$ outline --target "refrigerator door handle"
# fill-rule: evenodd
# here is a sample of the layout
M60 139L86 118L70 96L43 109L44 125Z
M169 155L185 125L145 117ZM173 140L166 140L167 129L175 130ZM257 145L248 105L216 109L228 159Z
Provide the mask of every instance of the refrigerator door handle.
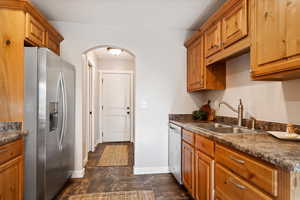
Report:
M64 80L63 74L61 71L61 84L62 92L63 108L63 114L62 129L60 137L60 146L62 150L62 146L65 133L67 117L67 111L66 96L66 92Z
M63 115L62 124L58 133L57 134L57 139L58 147L60 151L62 150L61 137L63 133L64 125L64 97L63 90L62 79L62 75L60 71L59 76L59 78L57 88L57 93L56 100L59 104L60 102L59 103L60 99L60 95L62 97L63 109L62 111ZM60 121L60 119L57 120Z

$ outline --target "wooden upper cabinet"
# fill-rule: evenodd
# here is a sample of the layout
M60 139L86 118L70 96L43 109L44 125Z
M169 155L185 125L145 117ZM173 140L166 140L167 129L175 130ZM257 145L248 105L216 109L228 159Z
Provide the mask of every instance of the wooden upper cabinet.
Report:
M60 42L58 38L52 33L48 31L47 30L46 37L46 47L48 48L58 55L60 55Z
M0 12L0 56L0 121L16 121L20 122L23 121L23 112L24 104L23 106L24 94L24 79L23 75L24 65L24 52L23 54L24 46L24 29L25 13L17 10L3 9Z
M286 12L285 5L285 1L281 0L271 0L273 1L265 0L257 1L257 10L256 15L257 19L256 23L257 25L257 36L256 40L257 50L257 64L261 65L276 61L281 59L286 56L286 42L285 33L286 27L285 20Z
M59 55L60 53L60 42L63 40L55 33L52 32L54 31L49 30L39 21L29 13L26 13L25 35L25 39L30 45L35 46L41 47L45 47L51 50L55 53Z
M190 92L197 91L202 89L204 85L204 64L203 45L203 37L201 37L187 49L188 55L187 54L188 59L187 78L188 91Z
M225 14L222 20L222 44L224 48L225 48L235 42L238 41L248 35L248 23L247 0L241 0L228 9L228 10Z
M287 57L290 57L295 56L300 54L300 30L299 26L300 12L300 1L298 0L289 0L287 3L287 10L286 14L287 22L287 31L286 35L287 39Z
M214 199L213 194L214 186L213 181L214 183L214 160L199 151L197 151L195 155L195 199L198 200L212 200Z
M46 42L46 30L42 24L29 13L26 13L25 33L25 37L27 41L33 45L41 46L45 46Z
M194 184L195 171L194 158L195 160L194 152L194 148L190 145L187 143L183 141L182 144L182 178L183 184L187 189L192 196L194 196L194 190L195 182Z
M23 122L24 118L24 45L28 46L47 47L58 54L59 54L59 45L63 38L57 31L37 9L28 0L0 1L0 78L0 122L4 121Z
M300 6L300 2L297 0L255 0L255 10L253 14L254 34L253 33L251 52L251 58L252 78L259 80L288 80L300 77L300 32L299 28Z
M221 23L222 22L218 21L214 23L205 31L205 56L208 57L212 55L221 50L222 46L221 45Z

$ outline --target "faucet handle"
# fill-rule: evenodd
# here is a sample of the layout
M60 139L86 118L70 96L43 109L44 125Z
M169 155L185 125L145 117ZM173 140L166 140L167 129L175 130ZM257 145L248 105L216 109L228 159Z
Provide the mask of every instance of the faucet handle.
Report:
M251 126L251 130L255 130L256 120L257 119L251 116L250 119L251 120L252 120Z
M239 102L241 106L242 104L242 99L240 97Z

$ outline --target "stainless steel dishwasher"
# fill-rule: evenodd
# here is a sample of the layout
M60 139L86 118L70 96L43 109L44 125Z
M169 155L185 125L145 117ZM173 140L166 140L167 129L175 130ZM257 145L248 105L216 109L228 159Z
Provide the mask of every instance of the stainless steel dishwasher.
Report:
M168 144L168 160L169 170L173 175L175 177L179 184L182 184L181 175L181 131L181 127L171 123L169 123L169 127Z

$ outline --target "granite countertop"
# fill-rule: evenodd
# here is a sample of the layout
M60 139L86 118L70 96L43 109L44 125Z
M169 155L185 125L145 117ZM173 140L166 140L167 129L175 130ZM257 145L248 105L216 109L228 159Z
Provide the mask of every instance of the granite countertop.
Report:
M282 169L294 172L300 173L300 142L285 141L277 139L270 135L264 132L255 133L227 134L216 134L209 131L205 129L198 127L196 121L186 120L170 120L170 122L175 124L185 129L201 135L211 139L219 143L240 151L264 161L272 164Z
M0 145L3 145L16 140L23 136L26 136L28 133L28 131L14 130L10 130L6 131L0 131Z

